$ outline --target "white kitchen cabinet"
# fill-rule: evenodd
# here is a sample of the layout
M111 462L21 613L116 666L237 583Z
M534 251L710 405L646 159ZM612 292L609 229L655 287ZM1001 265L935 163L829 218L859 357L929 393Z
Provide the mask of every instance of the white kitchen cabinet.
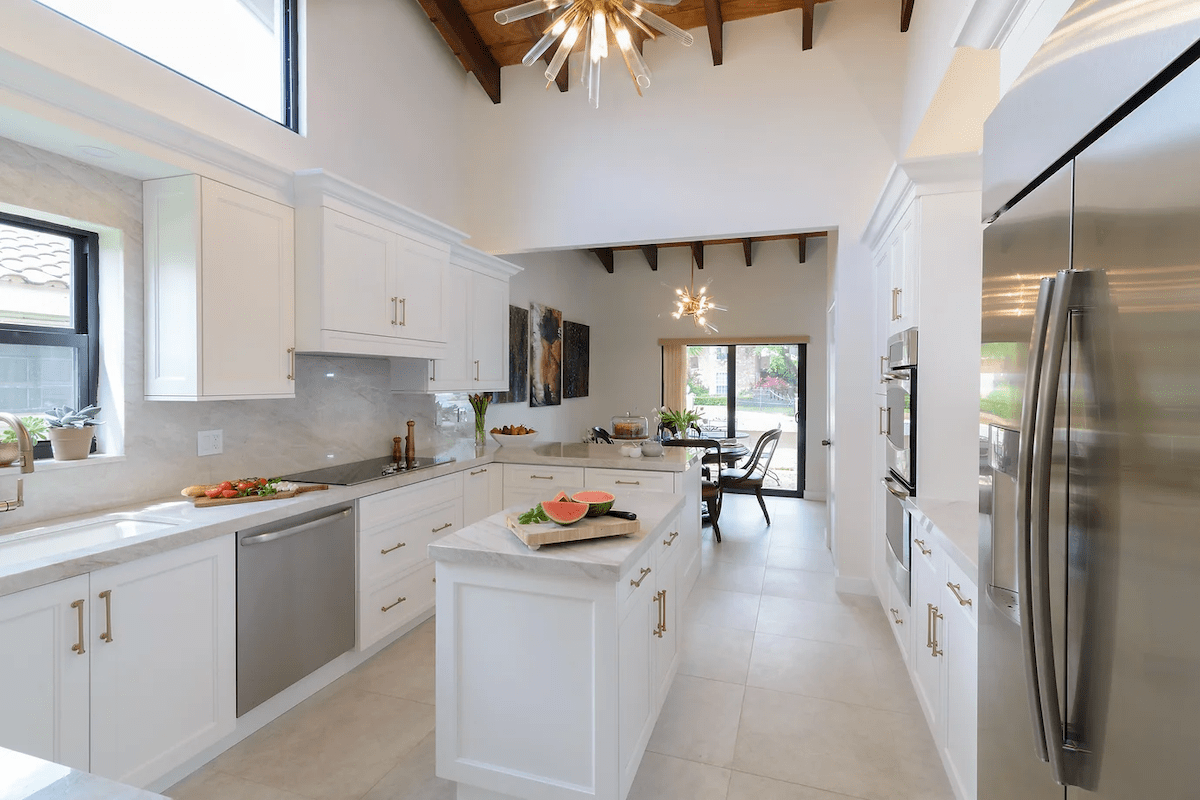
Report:
M656 666L654 658L655 638L653 632L658 624L657 602L651 599L655 597L656 585L651 579L640 588L620 624L617 643L618 715L618 755L619 759L621 796L625 795L635 776L656 721Z
M93 647L87 605L90 596L88 575L81 575L0 598L0 746L85 771L89 770L89 655Z
M959 800L975 800L977 793L977 723L978 635L977 608L979 600L976 586L951 562L948 566L948 579L943 586L942 608L944 617L945 642L944 689L943 707L945 711L944 745L942 754L952 786Z
M889 335L920 325L918 316L920 279L919 270L918 230L921 199L917 198L908 207L890 236L886 245L889 252L890 283L889 312Z
M235 730L236 637L234 540L225 536L0 598L0 744L124 783L145 786Z
M505 464L503 470L503 508L519 506L528 508L539 502L553 498L560 490L571 494L585 487L584 467Z
M292 208L196 175L151 180L143 183L145 311L145 397L150 400L210 400L294 397L295 297L294 217Z
M655 581L657 600L654 609L660 620L653 651L656 710L661 709L678 668L679 658L679 628L683 618L681 610L682 594L678 591L680 582L679 569L682 543L680 539L680 522L677 516L661 537L657 537L655 546L657 571Z
M90 576L91 664L91 772L124 783L141 786L173 769L234 730L236 671L236 587L234 536L227 536L93 572Z
M452 243L460 242L466 235L317 169L296 174L296 332L297 348L303 352L406 357L424 359L446 357L445 282Z
M887 617L890 624L905 663L909 663L913 651L912 642L913 633L916 626L913 619L909 604L889 576L885 578L888 596Z
M490 464L465 471L463 475L463 522L464 526L473 524L503 509L503 477L500 465Z
M929 535L921 535L914 527L912 547L912 610L916 617L916 628L912 659L915 689L928 723L933 731L935 742L940 749L943 743L941 732L942 708L941 704L945 641L943 617L941 610L945 554Z

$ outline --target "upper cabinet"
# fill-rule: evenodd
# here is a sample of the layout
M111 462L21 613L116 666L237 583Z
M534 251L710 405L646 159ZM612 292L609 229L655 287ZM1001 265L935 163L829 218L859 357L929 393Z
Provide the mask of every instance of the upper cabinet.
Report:
M294 397L294 225L292 208L199 176L189 175L144 182L145 394L147 400L214 400Z
M921 201L919 197L910 204L888 239L886 246L890 254L889 320L888 331L890 335L919 325L919 242L916 233L919 223Z
M396 204L380 196L316 169L296 175L297 348L302 352L428 358L441 358L447 355L447 276L451 247L466 235Z

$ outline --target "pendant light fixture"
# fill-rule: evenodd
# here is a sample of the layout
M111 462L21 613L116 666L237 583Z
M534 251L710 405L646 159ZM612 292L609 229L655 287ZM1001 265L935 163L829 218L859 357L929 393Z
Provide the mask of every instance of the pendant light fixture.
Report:
M693 258L691 270L691 281L688 287L676 289L676 309L671 315L676 319L680 319L685 316L691 316L695 325L704 330L709 334L717 332L717 328L708 321L708 314L714 311L728 311L726 307L714 303L713 299L707 295L707 286L702 286L697 293L694 288L695 262Z
M530 66L543 56L555 41L562 39L545 72L549 86L567 62L569 54L582 36L585 61L581 79L588 90L589 103L598 109L600 82L600 61L608 56L610 32L622 56L638 94L650 85L650 72L638 48L634 44L631 28L655 40L657 33L666 34L687 47L693 43L692 35L652 12L637 0L534 0L495 13L494 18L501 25L548 12L558 12L540 39L522 60L523 65ZM680 0L668 0L655 5L676 5Z

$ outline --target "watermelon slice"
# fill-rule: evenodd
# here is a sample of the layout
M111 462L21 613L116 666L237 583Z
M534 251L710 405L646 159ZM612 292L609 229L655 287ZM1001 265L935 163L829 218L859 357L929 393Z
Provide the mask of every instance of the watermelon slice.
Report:
M560 491L557 496L554 497L551 502L571 502L571 498L566 492Z
M603 515L611 509L615 501L615 496L608 492L596 490L589 490L575 493L571 498L577 503L583 503L590 506L586 516L593 517Z
M569 500L565 501L554 500L550 501L543 501L541 505L544 512L551 520L560 525L569 525L579 521L589 514L589 508L588 504L573 502Z

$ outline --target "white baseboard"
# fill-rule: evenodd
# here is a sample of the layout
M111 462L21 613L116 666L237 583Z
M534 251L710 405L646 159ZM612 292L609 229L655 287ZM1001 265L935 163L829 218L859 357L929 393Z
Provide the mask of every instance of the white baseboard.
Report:
M852 577L839 575L835 575L835 590L840 593L870 596L878 596L871 579L862 577Z
M804 500L808 500L818 502L827 502L827 493L823 491L813 491L805 489L804 494Z

